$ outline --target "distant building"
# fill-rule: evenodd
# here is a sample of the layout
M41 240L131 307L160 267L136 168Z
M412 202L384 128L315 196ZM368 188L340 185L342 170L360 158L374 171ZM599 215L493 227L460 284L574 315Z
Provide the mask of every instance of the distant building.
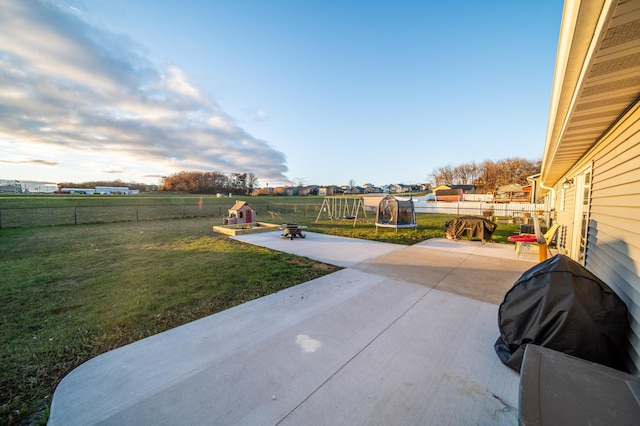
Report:
M65 187L59 189L59 192L65 194L74 194L89 195L93 195L96 191L95 189L87 188L73 188Z
M329 185L331 186L324 186L319 188L318 195L324 196L328 196L335 195L343 192L341 188L334 185Z
M112 187L100 186L96 186L95 191L96 192L101 195L112 195L116 194L121 195L127 195L135 193L132 191L127 187Z
M475 185L455 185L451 184L453 185L440 185L434 188L432 192L436 192L439 190L453 190L451 189L461 190L463 194L474 194L476 193L476 189Z
M531 198L532 186L530 185L524 186L520 185L512 184L510 185L505 185L498 188L494 194L493 201L497 203L501 203L522 202L527 203L531 202Z
M319 191L319 187L316 185L308 185L310 186L306 186L299 189L299 195L318 195Z
M298 187L286 187L284 193L288 196L295 196L299 195L299 191L300 192Z
M413 185L399 184L390 184L392 185L388 185L386 192L391 193L402 193L415 191L419 190L417 186L415 188Z
M22 186L20 183L14 182L16 183L12 183L0 185L0 193L22 193Z
M374 185L370 183L368 183L363 185L363 190L364 188L365 193L382 193L383 191L383 189Z
M436 201L455 202L462 201L464 195L463 190L459 188L455 189L447 189L438 187L435 190Z
M57 184L56 184L41 183L27 188L26 192L33 193L46 193L50 194L55 193L58 189L58 188Z

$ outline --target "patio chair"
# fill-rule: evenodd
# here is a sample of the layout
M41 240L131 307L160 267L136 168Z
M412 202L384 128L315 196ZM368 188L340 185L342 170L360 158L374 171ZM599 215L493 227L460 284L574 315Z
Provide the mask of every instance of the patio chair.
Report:
M523 247L529 248L532 247L538 248L540 251L540 245L543 244L546 246L546 250L548 251L550 256L554 256L553 255L549 247L549 243L552 242L559 228L559 224L555 223L543 234L538 236L536 243L526 242L516 242L516 246L515 249L518 257ZM538 231L536 234L540 233Z

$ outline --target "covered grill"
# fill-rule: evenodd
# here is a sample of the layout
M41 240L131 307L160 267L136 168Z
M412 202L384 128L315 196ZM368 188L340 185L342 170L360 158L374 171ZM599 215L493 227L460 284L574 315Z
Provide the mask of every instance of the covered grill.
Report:
M505 365L519 373L526 345L531 343L620 370L625 371L625 356L627 352L628 310L626 305L614 291L591 272L567 256L559 254L527 270L507 293L499 309L498 321L500 334L494 346L498 356Z
M447 238L458 240L462 235L471 238L478 238L484 241L490 240L497 226L495 223L487 219L473 216L462 216L445 222Z

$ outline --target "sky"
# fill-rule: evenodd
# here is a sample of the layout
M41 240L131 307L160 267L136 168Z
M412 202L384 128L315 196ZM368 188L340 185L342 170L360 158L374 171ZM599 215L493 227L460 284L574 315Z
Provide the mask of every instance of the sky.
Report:
M545 139L562 8L561 0L517 1L479 1L277 0L164 0L0 0L0 178L52 182L77 182L112 180L158 184L162 177L182 171L215 171L225 173L254 173L261 187L292 184L321 185L415 183L430 182L433 171L440 167L516 157L532 160L541 159Z

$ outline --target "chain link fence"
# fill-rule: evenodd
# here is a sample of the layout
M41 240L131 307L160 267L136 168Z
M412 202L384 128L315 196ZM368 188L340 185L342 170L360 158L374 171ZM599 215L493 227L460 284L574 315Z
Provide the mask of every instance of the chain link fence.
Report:
M0 229L8 228L25 227L72 225L98 223L107 223L167 219L202 217L216 217L221 218L227 215L227 208L220 206L205 206L201 208L197 205L155 204L153 205L123 205L89 206L24 207L0 208Z
M222 219L228 216L229 205L217 204L209 205L194 204L160 204L67 206L15 207L0 208L0 229L20 227L30 227L87 224L203 217L210 217L222 223ZM545 205L507 205L480 203L455 203L432 202L428 203L416 203L416 213L432 213L458 215L473 215L489 217L529 217L534 210L542 210ZM326 206L323 212L323 202L304 203L300 202L261 202L261 200L249 202L256 211L257 220L279 224L298 221L303 222L315 221L316 218L327 219ZM375 206L365 204L366 216L375 218ZM344 213L332 206L333 218L340 218Z

